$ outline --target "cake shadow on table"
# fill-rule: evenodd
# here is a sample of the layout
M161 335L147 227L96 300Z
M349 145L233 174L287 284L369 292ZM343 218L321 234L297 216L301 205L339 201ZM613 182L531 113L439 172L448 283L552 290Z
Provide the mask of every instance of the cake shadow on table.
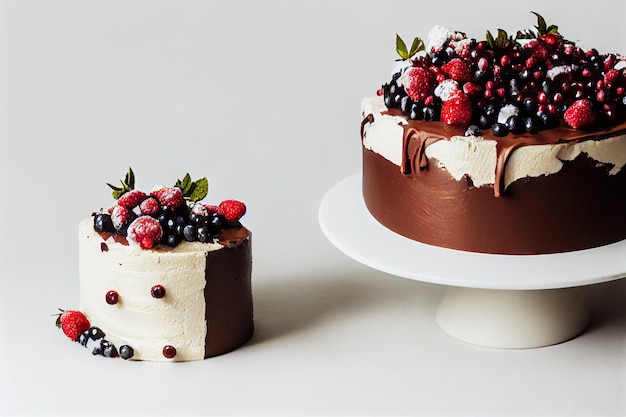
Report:
M251 347L308 332L332 322L350 319L366 312L374 312L379 309L388 311L399 306L407 306L411 313L416 315L434 315L436 305L441 295L437 286L427 283L411 282L371 269L356 264L355 267L332 274L320 272L264 281L262 277L256 277L253 286L255 313L255 333L246 346Z

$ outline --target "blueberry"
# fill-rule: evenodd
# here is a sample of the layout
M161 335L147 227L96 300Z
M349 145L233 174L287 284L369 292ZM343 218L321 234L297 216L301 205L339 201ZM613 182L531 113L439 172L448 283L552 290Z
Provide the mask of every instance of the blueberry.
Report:
M530 115L535 114L538 108L538 104L537 101L530 98L526 98L522 103L521 108L525 114Z
M440 111L439 107L433 106L427 106L423 108L424 121L435 121L439 119Z
M524 122L522 118L521 117L516 115L511 115L506 121L506 126L510 132L511 133L517 135L523 133L525 130Z
M538 114L539 119L543 128L546 129L550 129L558 126L559 122L558 117L548 112L542 112Z
M419 120L423 119L424 116L423 109L422 105L420 103L416 103L414 102L411 107L409 115L410 119L415 120Z
M178 234L174 233L170 233L170 234L165 235L162 241L168 246L173 247L177 246L180 242L181 238Z
M118 352L115 346L111 343L105 340L102 340L101 345L102 353L101 353L103 356L108 357L114 358L118 356Z
M198 227L196 232L197 234L197 240L202 243L206 243L209 241L210 235L208 228L204 227Z
M125 359L129 359L133 357L134 355L134 350L131 346L127 345L121 345L119 349L119 353L121 358Z
M493 117L498 114L499 110L493 103L491 103L487 105L484 110L485 115L492 117Z
M478 70L474 73L473 80L476 84L483 85L490 79L490 73L487 71L484 71Z
M478 136L482 135L482 133L479 127L475 125L470 125L467 129L465 133L465 136Z
M400 103L400 108L403 114L409 115L411 111L411 109L413 102L409 96L405 96L401 98Z
M182 237L184 236L184 228L187 226L183 224L181 224L176 226L175 231L174 231L177 236Z
M106 232L113 233L115 229L114 228L110 215L106 213L99 213L94 216L94 229L98 232Z
M176 222L174 218L170 218L166 220L166 225L165 229L170 232L175 230L176 226Z
M500 123L495 123L492 128L492 133L496 136L501 137L506 136L509 132L509 130L506 124Z
M196 229L194 225L188 225L184 227L183 231L183 235L184 239L190 242L196 240Z
M479 116L478 125L481 129L486 129L491 127L493 123L493 118L487 115L483 114Z
M526 132L531 133L535 133L539 131L540 122L538 118L535 116L530 116L524 119L524 125Z

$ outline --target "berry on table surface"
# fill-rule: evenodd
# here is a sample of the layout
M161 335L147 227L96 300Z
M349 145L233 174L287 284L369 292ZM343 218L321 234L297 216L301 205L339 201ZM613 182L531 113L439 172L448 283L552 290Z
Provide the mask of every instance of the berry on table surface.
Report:
M73 341L78 341L80 335L90 328L90 323L86 316L81 312L77 310L66 310L58 309L61 313L56 315L58 316L56 322L57 327L62 329L65 335Z

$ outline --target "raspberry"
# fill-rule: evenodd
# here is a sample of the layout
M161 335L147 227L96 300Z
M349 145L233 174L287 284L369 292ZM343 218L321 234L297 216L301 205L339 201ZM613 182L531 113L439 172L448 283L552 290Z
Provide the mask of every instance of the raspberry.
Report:
M246 208L245 204L239 201L235 200L226 200L221 202L219 206L225 217L228 222L234 222L239 220L246 212Z
M467 65L462 59L458 58L454 58L442 66L442 70L448 74L450 78L461 83L466 82L471 80L471 74Z
M183 194L180 188L174 187L166 187L152 192L151 195L158 199L162 206L168 206L172 208L175 208L181 205L184 199Z
M466 94L459 90L451 93L449 100L445 101L442 106L441 115L441 120L452 125L468 125L470 122L472 114L472 109L470 101Z
M128 241L138 245L143 249L151 249L155 244L159 243L163 235L163 231L159 222L155 219L149 216L140 216L131 223L128 229Z
M151 215L155 214L159 211L160 205L158 199L154 197L150 196L140 203L139 208L140 208L140 212L145 215Z
M592 126L595 122L595 116L592 107L592 103L586 99L582 99L574 102L564 113L564 118L570 127L577 129Z
M414 101L418 101L426 97L431 94L434 87L434 81L431 73L426 68L420 67L413 67L406 71L403 77L402 82L407 93Z
M82 333L90 328L89 320L86 317L82 312L75 310L65 310L59 309L62 313L57 315L56 325L63 330L64 334L74 341L77 341L79 337Z
M131 219L131 211L125 207L119 205L114 207L111 213L111 218L114 228L118 230L126 223Z
M207 210L210 213L214 213L223 214L223 212L221 208L219 206L215 205L204 205L204 206Z
M120 196L117 202L118 205L125 207L129 209L132 209L139 205L143 201L147 198L145 193L139 190L132 190L127 192Z

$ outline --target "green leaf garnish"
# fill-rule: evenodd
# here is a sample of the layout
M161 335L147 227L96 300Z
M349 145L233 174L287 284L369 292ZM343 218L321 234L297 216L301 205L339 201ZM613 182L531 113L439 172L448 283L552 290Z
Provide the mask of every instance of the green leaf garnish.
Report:
M399 60L407 60L409 59L419 52L425 50L425 45L423 41L418 37L414 38L409 51L404 41L400 37L397 33L396 36L396 51L399 55L401 59Z
M497 36L494 38L490 31L486 31L486 40L490 46L494 49L511 49L514 45L515 41L513 37L508 35L507 32L502 29L498 29Z
M184 197L194 202L199 201L206 197L209 188L208 181L206 177L201 178L196 181L192 181L190 176L187 172L182 181L177 179L175 186L181 189Z
M135 177L133 172L130 166L127 173L125 176L124 180L120 180L122 187L115 186L109 183L105 183L113 190L112 192L113 198L118 199L125 193L134 189L135 183Z
M209 184L208 183L208 178L204 177L194 182L195 185L193 190L189 196L190 201L199 201L203 199L208 193Z

